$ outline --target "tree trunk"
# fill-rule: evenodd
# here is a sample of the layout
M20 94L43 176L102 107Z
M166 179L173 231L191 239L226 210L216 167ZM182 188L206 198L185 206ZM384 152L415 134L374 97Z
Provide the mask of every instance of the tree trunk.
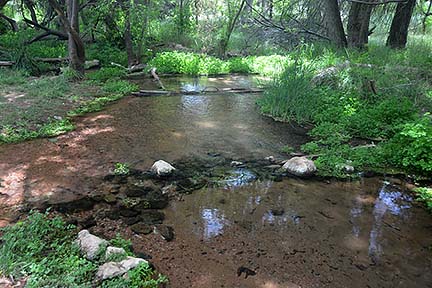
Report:
M403 4L403 2L398 4L396 10L391 26L389 36L387 40L387 46L397 49L398 48L405 48L407 43L408 31L412 16L414 8L416 4L416 0L409 0Z
M10 0L0 0L0 10L2 10Z
M325 0L323 4L324 4L324 11L325 13L324 18L324 22L328 38L335 44L339 47L347 47L347 41L340 14L339 3L338 5L338 0Z
M129 68L136 64L136 58L133 49L133 45L131 29L131 17L130 12L131 8L131 4L130 0L127 0L123 8L125 12L125 27L124 38L125 44L128 60L128 66Z
M244 8L246 3L246 0L242 0L239 7L238 8L235 13L236 14L231 14L234 12L233 11L232 7L228 7L228 13L231 15L228 15L228 23L226 29L222 38L219 43L219 47L218 56L224 59L229 42L229 41L236 25L238 19L243 11ZM229 2L228 5L230 5Z
M425 13L424 12L424 16L422 20L422 31L424 35L426 33L427 23L427 18L432 15L431 10L432 12L432 1L429 1L428 7Z
M369 29L369 25L372 12L373 8L373 5L370 5L356 2L352 2L349 14L347 30L348 34L348 46L363 49L368 43ZM365 0L365 2L373 2L373 0Z
M79 35L79 0L67 0L67 12L68 18L70 25L70 29L68 29L68 48L70 63L70 67L78 73L79 78L83 77L85 72L84 66L85 60L85 54L84 45Z

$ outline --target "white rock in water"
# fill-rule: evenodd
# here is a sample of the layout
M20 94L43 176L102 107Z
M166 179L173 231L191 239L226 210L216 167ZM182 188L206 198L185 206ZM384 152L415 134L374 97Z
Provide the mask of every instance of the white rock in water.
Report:
M175 169L172 165L167 162L163 160L158 160L160 161L155 162L151 168L151 171L159 176L168 175L172 173Z
M294 157L290 159L281 167L286 170L288 172L294 175L301 177L308 177L313 175L316 171L317 170L315 165L313 161L308 159L305 157Z
M243 162L237 161L232 161L230 164L231 167L237 167L243 165Z
M77 242L79 246L81 251L85 256L87 259L91 260L95 259L100 246L108 244L109 243L105 240L96 236L91 234L88 230L83 230L78 233L78 237Z
M99 282L100 281L122 275L133 269L143 262L148 262L145 260L140 258L128 257L124 260L120 262L109 262L104 264L99 267L97 272L96 274L96 278Z
M110 257L109 256L117 254L124 255L126 254L126 251L122 248L115 247L109 246L111 247L108 247L106 251L105 256L106 259Z

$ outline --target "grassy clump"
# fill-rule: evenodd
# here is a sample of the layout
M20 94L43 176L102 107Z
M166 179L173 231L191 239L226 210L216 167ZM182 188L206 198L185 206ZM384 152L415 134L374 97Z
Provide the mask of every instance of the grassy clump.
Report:
M429 112L432 106L432 88L427 80L427 75L432 67L428 57L432 50L414 46L402 51L395 51L382 47L371 47L369 52L327 50L323 53L322 48L318 47L319 54L310 45L297 51L295 55L290 55L297 61L286 64L285 71L275 78L269 89L258 102L263 113L289 121L294 120L298 122L315 125L310 134L314 140L302 147L305 152L320 155L316 163L321 175L328 176L347 177L343 167L349 162L359 170L366 169L384 169L393 168L400 171L413 172L420 175L428 175L432 170L432 121ZM327 66L342 67L347 60L349 64L333 72L319 85L313 85L312 79ZM375 143L375 146L351 147L363 143ZM415 57L410 56L421 53Z
M27 281L26 287L95 287L93 280L98 267L103 259L95 262L88 260L80 254L79 247L75 242L76 234L76 228L72 225L68 225L59 217L50 217L48 213L31 212L27 219L9 227L3 228L0 249L0 275L17 279L25 277ZM161 284L167 282L167 278L162 275L157 275L148 263L143 263L136 268L130 271L127 279L120 277L105 281L96 287L118 287L157 287ZM130 242L118 236L109 242L115 245L128 243L125 247L128 255L133 256L130 250ZM114 260L122 260L120 257Z
M160 73L173 74L200 75L210 75L234 73L256 73L264 75L272 75L280 71L283 66L289 59L289 57L276 55L268 56L250 56L242 58L236 57L225 61L218 58L202 54L179 52L175 51L173 52L163 52L156 55L148 64L149 67L155 67Z
M417 200L425 203L426 207L432 212L432 188L421 187L414 190L417 196Z
M93 275L96 269L96 265L80 255L79 248L74 243L74 227L64 223L61 218L49 218L47 214L32 212L29 216L27 220L19 222L16 225L3 229L2 244L0 247L0 271L3 276L12 276L16 279L23 277L28 277L27 287L74 287L78 284L83 285L80 287L91 287L91 283Z

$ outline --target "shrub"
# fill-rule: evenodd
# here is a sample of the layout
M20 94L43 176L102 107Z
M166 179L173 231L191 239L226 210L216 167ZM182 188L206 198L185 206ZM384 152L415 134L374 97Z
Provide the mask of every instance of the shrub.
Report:
M419 173L428 173L432 172L432 123L429 113L415 121L401 125L401 131L392 138L386 146L387 155L391 164Z

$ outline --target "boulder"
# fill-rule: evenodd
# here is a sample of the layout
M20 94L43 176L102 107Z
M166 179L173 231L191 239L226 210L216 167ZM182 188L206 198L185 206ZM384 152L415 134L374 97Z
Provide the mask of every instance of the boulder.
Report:
M308 177L314 175L317 169L313 161L308 159L305 157L294 157L290 159L281 167L288 172L294 175L301 177Z
M121 255L125 255L126 253L126 251L122 248L115 247L111 246L109 246L106 251L105 255L105 259L108 259L110 256L118 254Z
M149 234L153 232L153 228L149 225L144 223L137 223L131 226L130 227L133 232L137 234L141 234L145 235Z
M174 238L174 231L173 227L166 225L156 225L155 228L155 232L161 235L162 238L168 242L172 241Z
M165 176L169 175L175 171L175 169L172 165L167 162L163 160L158 160L160 161L155 162L151 168L151 172L159 176Z
M98 255L97 254L99 250L101 245L107 245L108 243L107 241L103 239L91 234L88 230L83 230L78 233L77 245L78 244L79 246L81 251L85 256L86 258L90 260L94 260Z
M141 263L145 262L149 263L145 260L140 258L128 257L126 259L120 262L109 262L104 264L99 267L97 272L96 275L96 280L101 281L123 275L124 274L138 266Z
M124 189L124 193L129 197L139 197L144 196L148 193L152 191L157 191L159 188L150 180L145 180L143 181L130 178L129 180L128 178L128 182Z

